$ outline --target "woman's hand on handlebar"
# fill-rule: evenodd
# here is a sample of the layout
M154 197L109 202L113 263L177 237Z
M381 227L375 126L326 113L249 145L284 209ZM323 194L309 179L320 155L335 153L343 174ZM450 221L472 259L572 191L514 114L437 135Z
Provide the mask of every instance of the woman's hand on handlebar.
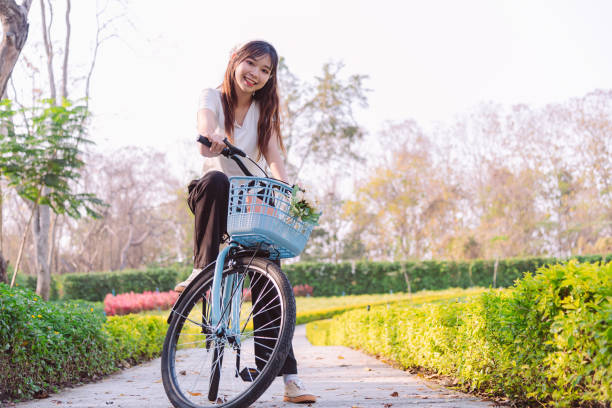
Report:
M224 142L225 136L217 133L212 133L204 135L212 144L209 148L201 144L201 153L206 156L210 157L219 155L223 150L226 146ZM205 154L207 150L209 154Z

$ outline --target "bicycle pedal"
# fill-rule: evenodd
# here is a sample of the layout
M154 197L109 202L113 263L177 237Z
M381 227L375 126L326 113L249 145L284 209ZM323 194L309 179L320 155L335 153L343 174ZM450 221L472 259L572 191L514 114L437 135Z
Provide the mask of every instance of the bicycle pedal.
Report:
M254 381L259 373L256 369L247 367L246 367L241 370L239 374L243 381L247 382L251 382Z

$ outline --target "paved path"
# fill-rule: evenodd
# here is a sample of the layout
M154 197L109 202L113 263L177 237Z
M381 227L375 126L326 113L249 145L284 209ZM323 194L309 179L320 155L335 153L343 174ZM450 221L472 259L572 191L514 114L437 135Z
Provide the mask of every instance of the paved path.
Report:
M312 346L305 337L305 325L295 327L294 348L299 365L300 375L308 389L320 398L313 408L375 408L424 407L461 408L494 407L494 403L484 402L474 397L449 390L403 371L394 368L376 359L345 347L335 346ZM45 399L16 404L17 408L98 407L127 408L171 408L161 383L160 360L155 360L112 375L98 382L64 390ZM304 406L282 402L283 384L279 377L253 407L264 408L294 408Z

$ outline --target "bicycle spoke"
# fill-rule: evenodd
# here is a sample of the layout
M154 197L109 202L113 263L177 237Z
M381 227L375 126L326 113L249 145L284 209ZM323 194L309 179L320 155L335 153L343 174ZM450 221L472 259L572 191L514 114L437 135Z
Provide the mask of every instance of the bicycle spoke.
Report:
M241 334L248 333L254 335L256 331L260 331L263 329L270 330L274 328L280 328L280 326L266 327L270 325L269 324L273 323L278 320L280 320L280 317L276 318L262 326L257 328L256 330L250 331L246 331L241 333Z

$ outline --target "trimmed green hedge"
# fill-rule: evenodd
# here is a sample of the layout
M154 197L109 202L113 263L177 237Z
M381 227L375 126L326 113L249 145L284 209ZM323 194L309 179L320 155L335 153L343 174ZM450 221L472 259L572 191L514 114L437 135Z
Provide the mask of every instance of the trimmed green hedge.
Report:
M438 290L456 287L462 288L475 287L509 287L528 272L534 272L541 266L555 264L559 262L556 258L527 258L523 259L499 259L495 286L493 280L495 260L480 260L460 262L446 261L405 262L402 266L401 262L356 262L354 267L349 263L330 264L326 263L299 263L282 266L292 284L307 284L313 286L313 296L336 296L344 294L385 293L391 292L408 291L408 282L412 292L424 290ZM581 262L597 262L605 258L600 255L571 257ZM605 257L606 262L612 261L612 253Z
M397 362L404 367L423 367L457 378L465 389L506 396L531 405L571 406L578 404L603 407L612 402L612 264L582 264L572 261L566 264L541 268L536 275L529 274L514 287L506 290L491 290L478 297L455 303L431 304L426 307L396 306L347 312L330 320L307 325L307 335L313 344L340 344L358 348Z
M495 286L493 282L495 260L480 260L460 262L448 261L398 262L357 262L353 265L347 262L335 264L327 263L306 263L284 264L283 269L293 285L307 284L313 287L313 296L336 296L356 294L370 294L430 290L440 290L450 288L487 287L509 287L528 272L533 272L542 266L555 264L559 261L554 258L527 258L523 259L503 259L499 261ZM191 273L191 265L175 265L170 267L108 272L101 272L82 274L68 274L53 280L51 299L55 299L63 293L62 299L81 299L91 301L102 301L107 293L120 293L152 291L169 291ZM596 262L605 258L606 262L612 261L612 253L604 257L597 255L572 257L582 262ZM35 277L26 277L27 283L19 283L35 290Z
M12 289L0 282L0 402L7 399L18 400L28 399L54 391L59 387L86 381L114 371L120 367L159 356L167 327L165 318L161 316L144 316L130 315L105 318L101 304L93 304L82 301L56 302L44 302L38 295L26 288L17 287Z
M103 301L104 297L109 293L113 293L117 294L130 292L141 293L145 291L166 291L171 290L175 287L176 283L185 278L192 270L187 267L176 267L172 268L151 268L144 270L127 270L129 271L65 275L63 288L64 292L63 299L82 299L92 301Z

